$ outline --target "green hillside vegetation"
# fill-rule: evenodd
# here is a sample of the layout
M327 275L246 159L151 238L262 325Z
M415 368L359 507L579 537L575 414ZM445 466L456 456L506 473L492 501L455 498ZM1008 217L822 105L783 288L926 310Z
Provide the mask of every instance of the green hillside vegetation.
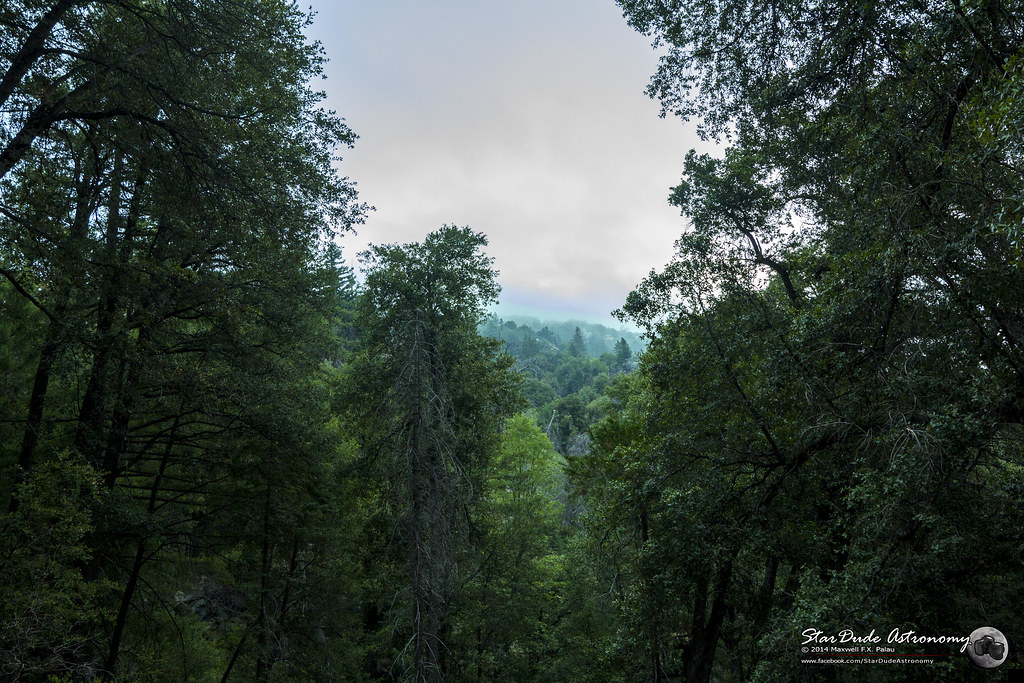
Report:
M614 329L601 324L571 319L565 320L543 320L531 317L517 317L513 320L504 320L490 314L480 328L481 334L499 339L507 343L509 352L518 356L524 342L531 338L545 341L560 349L565 349L574 338L576 329L580 330L583 337L585 354L590 357L598 358L607 353L616 353L620 340L625 339L633 355L638 354L646 348L647 344L642 332L620 328Z
M635 370L637 350L644 348L641 335L623 330L614 330L599 324L574 321L550 322L531 321L537 328L491 316L479 328L482 335L503 341L506 351L515 358L514 369L521 374L522 390L540 426L555 445L556 450L564 455L585 453L589 443L588 430L591 424L606 414L609 403L604 391L615 376Z

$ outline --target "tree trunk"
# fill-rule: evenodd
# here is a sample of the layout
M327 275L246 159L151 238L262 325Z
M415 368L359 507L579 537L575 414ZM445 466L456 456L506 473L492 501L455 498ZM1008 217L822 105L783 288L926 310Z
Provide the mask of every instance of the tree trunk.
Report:
M710 613L707 613L708 586L706 579L700 583L694 604L693 627L686 654L686 683L710 683L713 668L714 657L726 611L726 597L731 581L733 563L730 559L719 570L712 588L713 596Z
M30 396L22 442L19 454L19 476L26 476L34 466L35 450L42 427L42 423L51 370L65 342L62 338L65 321L71 298L72 290L67 274L59 291L41 351ZM95 182L97 175L94 169L76 173L75 215L71 225L67 242L69 250L74 250L87 233L90 216L96 208L97 187ZM14 491L9 502L9 512L16 513L20 501Z
M269 578L272 561L272 552L269 533L270 511L270 488L268 482L265 497L263 511L263 536L261 554L261 565L259 599L259 611L257 619L257 644L255 678L258 683L266 683L269 679L270 660L269 649L270 621L268 613L270 609Z
M146 558L146 538L139 538L131 570L121 601L108 648L104 669L107 675L113 677L126 624L130 607L134 597ZM180 422L180 409L170 429L169 439L162 456L158 472L152 483L146 512L151 516L156 512L156 504L163 478L170 461L174 436Z

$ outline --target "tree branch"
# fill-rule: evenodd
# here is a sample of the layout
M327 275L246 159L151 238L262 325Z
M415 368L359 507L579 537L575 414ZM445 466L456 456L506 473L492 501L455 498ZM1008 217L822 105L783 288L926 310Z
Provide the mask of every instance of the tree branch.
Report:
M0 275L2 275L12 284L16 291L22 295L27 299L38 309L48 317L52 321L56 322L54 317L48 309L20 284L12 272L4 268L0 268Z
M4 105L35 62L44 52L45 43L55 25L69 9L80 2L80 0L59 0L40 20L38 24L34 27L19 51L11 60L11 64L0 83L0 108Z

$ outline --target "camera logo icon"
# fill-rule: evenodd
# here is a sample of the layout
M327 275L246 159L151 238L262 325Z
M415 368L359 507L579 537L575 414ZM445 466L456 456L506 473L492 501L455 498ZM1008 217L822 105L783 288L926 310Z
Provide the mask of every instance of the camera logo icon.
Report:
M980 627L970 634L970 643L967 649L968 656L974 664L982 668L989 669L997 668L1006 661L1008 653L1008 642L1005 636L995 628L989 627Z

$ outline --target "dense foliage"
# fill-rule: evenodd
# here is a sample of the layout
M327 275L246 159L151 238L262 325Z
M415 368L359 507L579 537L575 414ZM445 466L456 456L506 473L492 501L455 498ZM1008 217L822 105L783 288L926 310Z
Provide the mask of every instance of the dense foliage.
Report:
M327 408L331 375L321 361L334 343L329 325L340 281L328 257L334 236L361 219L351 186L331 170L335 148L355 139L342 122L315 107L319 97L306 84L320 72L320 52L301 38L305 17L285 2L123 2L8 3L0 15L3 30L2 199L0 225L5 399L2 404L3 558L3 676L36 681L48 675L166 680L229 675L264 681L281 661L301 679L325 667L314 646L334 615L325 613L316 593L339 579L329 547L342 541L334 490L346 446L335 434Z
M971 675L962 656L931 667L808 667L799 663L800 632L813 627L828 633L902 630L966 635L982 624L1012 635L1024 632L1019 605L1024 578L1022 523L1022 277L1019 242L1020 155L1014 142L1023 8L1013 2L775 3L620 2L630 23L668 48L650 88L668 113L699 117L705 134L729 141L720 159L691 153L671 200L690 222L671 264L641 283L622 309L653 337L626 399L593 432L595 447L579 474L596 523L631 537L618 621L630 636L615 644L618 654L646 680L957 679Z
M960 636L988 624L1010 636L1010 660L993 678L1020 666L1024 577L1024 273L1022 269L1022 8L1009 0L832 4L618 0L628 22L667 49L650 88L667 113L699 117L703 133L729 143L719 158L691 153L670 199L687 221L673 260L638 286L621 309L647 336L576 322L505 321L484 313L499 293L484 234L445 225L418 242L375 246L362 255L363 283L343 264L338 241L367 211L335 168L337 150L356 138L308 86L321 73L322 53L302 37L307 18L286 0L19 0L0 7L0 627L0 680L244 681L531 681L962 680L972 675L962 656L921 667L814 667L800 663L800 633L901 629Z
M516 359L515 369L522 374L522 388L539 423L558 451L564 455L577 455L587 451L589 443L588 427L607 412L609 401L603 394L614 376L631 371L636 367L635 354L645 345L639 335L626 330L614 330L599 324L576 321L562 322L528 320L533 326L491 316L480 327L481 334L504 341L506 350Z

